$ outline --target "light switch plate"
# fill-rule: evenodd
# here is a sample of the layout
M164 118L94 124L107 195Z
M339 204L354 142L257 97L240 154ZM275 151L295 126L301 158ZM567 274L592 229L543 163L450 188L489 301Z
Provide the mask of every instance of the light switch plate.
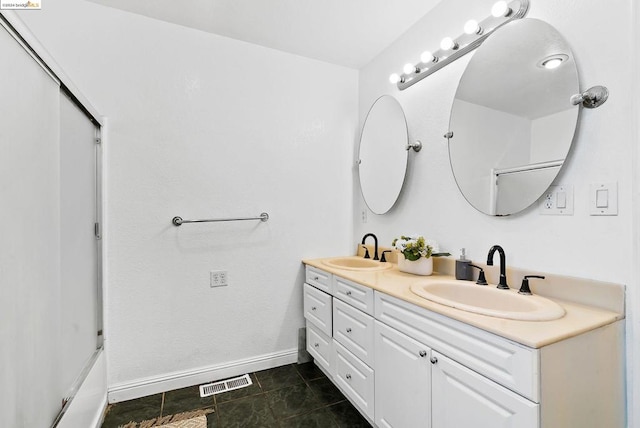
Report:
M541 215L573 215L574 211L573 186L565 185L551 185L540 200L539 211Z
M618 216L618 197L617 182L612 182L610 183L598 183L590 185L589 206L591 216Z

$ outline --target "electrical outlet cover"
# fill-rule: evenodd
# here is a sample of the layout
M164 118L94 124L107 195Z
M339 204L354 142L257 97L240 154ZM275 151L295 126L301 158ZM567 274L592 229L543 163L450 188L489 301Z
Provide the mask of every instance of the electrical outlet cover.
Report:
M539 211L541 215L573 215L574 211L573 190L573 186L565 185L553 185L549 187L540 200L539 207Z

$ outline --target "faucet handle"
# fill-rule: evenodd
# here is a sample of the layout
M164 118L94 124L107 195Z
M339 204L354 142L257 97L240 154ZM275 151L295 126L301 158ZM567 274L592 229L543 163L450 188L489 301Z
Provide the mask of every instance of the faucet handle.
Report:
M384 250L381 255L380 262L387 262L386 258L385 253L390 253L393 251L391 250Z
M362 245L363 250L364 248L365 253L364 258L369 260L370 256L368 249L365 245Z
M481 285L488 285L488 283L486 279L484 270L480 267L476 265L472 264L469 264L469 266L475 268L479 269L479 273L478 278L476 282L476 284Z
M519 294L528 295L532 295L532 293L529 286L529 278L532 278L545 279L545 276L537 275L525 275L522 281L521 287L519 291L518 292Z

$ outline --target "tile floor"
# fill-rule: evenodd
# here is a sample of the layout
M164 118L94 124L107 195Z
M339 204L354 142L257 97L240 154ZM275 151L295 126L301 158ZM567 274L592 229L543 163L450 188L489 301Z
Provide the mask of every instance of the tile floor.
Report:
M207 415L207 428L249 428L253 427L278 428L331 428L367 428L372 427L347 400L326 376L312 363L293 364L250 374L254 385L241 389L227 392L200 399L198 386L189 387L119 403L109 405L102 428L115 428L133 421L137 422L198 409L211 409L215 411Z

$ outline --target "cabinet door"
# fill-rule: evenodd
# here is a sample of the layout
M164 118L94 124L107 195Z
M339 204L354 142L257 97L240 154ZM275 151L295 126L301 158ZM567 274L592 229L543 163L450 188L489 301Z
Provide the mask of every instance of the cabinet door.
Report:
M375 420L378 427L410 428L429 428L431 424L431 378L430 349L417 341L379 322L375 321Z
M468 427L483 428L538 428L539 414L538 404L530 401L440 354L434 351L432 355L432 428Z

